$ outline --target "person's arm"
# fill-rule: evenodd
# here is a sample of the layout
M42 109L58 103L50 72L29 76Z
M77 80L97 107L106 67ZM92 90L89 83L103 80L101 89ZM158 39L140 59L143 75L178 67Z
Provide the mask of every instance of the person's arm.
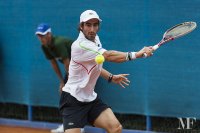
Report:
M109 72L106 70L102 68L100 76L101 76L107 80L108 82L112 82L116 84L118 84L122 87L125 88L124 84L125 85L128 86L130 82L126 76L130 75L128 74L122 74L114 75Z
M68 73L69 69L69 65L70 61L69 58L65 58L64 60L63 58L63 61L66 73Z
M66 74L64 78L64 84L67 82L69 74L69 69L70 59L68 58L64 58L63 61L64 66L66 73L64 74ZM63 84L62 88L64 86Z
M149 47L145 47L140 50L141 51L135 52L123 52L111 50L107 51L104 52L103 55L106 61L115 62L119 63L124 62L129 60L133 60L137 58L142 58L145 52L147 55L147 57L151 56L153 51L152 47L151 46Z
M60 81L60 88L59 86L60 90L58 91L61 91L61 89L64 85L64 80L61 72L57 62L55 59L51 59L50 61L52 66L58 77Z

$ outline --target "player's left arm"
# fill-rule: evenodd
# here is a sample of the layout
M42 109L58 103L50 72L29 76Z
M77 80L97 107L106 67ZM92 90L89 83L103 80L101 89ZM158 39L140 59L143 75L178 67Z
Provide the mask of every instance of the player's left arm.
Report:
M130 75L128 74L122 74L114 75L109 72L103 68L102 68L100 76L107 80L108 82L112 82L119 85L124 88L125 88L125 85L128 86L130 82L126 76Z

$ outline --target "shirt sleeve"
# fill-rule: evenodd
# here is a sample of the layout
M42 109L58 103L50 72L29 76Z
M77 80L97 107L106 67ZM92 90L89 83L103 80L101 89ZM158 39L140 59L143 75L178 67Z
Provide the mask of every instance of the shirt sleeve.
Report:
M75 46L72 47L72 58L74 61L81 62L95 62L94 60L97 55L100 54L102 54L107 50L90 41L82 41L80 42L76 42Z
M73 41L70 41L72 40L62 38L61 40L60 38L57 48L57 53L60 55L58 56L64 59L65 58L70 58L71 56L71 45Z
M43 52L45 55L45 57L49 60L53 59L54 58L49 52L47 48L42 45L41 47Z
M60 56L62 59L67 58L69 58L69 54L68 49L64 46L66 45L60 45L57 50L58 50L58 52Z
M99 48L98 51L101 55L102 54L106 51L107 51L107 50L103 48Z

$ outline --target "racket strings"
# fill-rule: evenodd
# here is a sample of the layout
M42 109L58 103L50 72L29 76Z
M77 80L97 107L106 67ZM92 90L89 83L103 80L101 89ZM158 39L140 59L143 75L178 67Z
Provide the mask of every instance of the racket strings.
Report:
M196 28L196 23L194 22L187 22L185 23L184 23L180 25L178 25L170 29L165 33L165 37L163 37L167 39L172 38L176 38L184 35L191 32L192 31Z

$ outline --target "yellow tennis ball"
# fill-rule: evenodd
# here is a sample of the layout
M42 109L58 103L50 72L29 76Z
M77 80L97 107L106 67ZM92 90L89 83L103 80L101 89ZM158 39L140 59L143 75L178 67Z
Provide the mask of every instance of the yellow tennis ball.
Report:
M98 64L102 64L105 60L103 55L97 55L95 58L95 62Z

